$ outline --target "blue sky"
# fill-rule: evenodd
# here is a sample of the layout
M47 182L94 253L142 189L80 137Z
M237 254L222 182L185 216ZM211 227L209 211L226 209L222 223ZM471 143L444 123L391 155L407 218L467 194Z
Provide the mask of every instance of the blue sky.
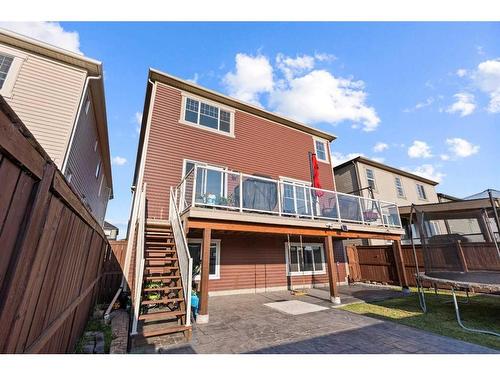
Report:
M76 46L84 55L103 61L111 152L115 160L113 171L115 199L109 203L107 218L124 230L129 214L131 185L138 141L137 118L143 107L148 68L152 67L182 78L195 80L200 85L247 100L299 119L338 136L331 149L334 159L340 161L359 152L388 164L439 179L438 191L462 197L490 188L500 189L499 163L500 159L500 23L117 23L62 23L59 33L74 33Z

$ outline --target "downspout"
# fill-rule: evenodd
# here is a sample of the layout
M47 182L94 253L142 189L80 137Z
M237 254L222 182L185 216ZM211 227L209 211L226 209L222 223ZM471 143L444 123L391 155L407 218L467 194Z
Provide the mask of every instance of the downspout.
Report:
M497 210L497 208L494 201L491 189L489 189L488 192L489 197L490 201L493 211L497 228L497 230L500 237L500 222ZM497 241L495 235L495 233L493 233L493 240L496 244Z
M69 153L73 144L74 139L76 131L77 124L80 117L81 111L84 101L87 96L88 86L90 79L97 80L101 79L102 75L97 76L87 76L86 78L82 95L80 99L78 110L75 118L68 146L66 149L64 160L61 169L64 176L65 174L67 165L69 157Z

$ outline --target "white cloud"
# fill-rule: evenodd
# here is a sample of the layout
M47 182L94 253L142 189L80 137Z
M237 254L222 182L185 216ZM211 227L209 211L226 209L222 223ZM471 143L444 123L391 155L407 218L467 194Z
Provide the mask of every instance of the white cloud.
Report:
M236 65L235 72L229 72L224 76L223 81L230 95L244 101L261 106L258 95L272 91L274 83L273 78L273 69L267 57L260 55L254 57L243 53L236 54Z
M390 147L389 146L387 143L381 142L377 142L373 148L373 151L376 152L382 152Z
M473 113L476 107L474 100L474 95L464 92L453 95L456 100L453 104L446 109L446 112L451 113L459 113L460 117L464 117L469 115Z
M479 64L475 73L474 74L474 80L479 88L481 90L490 96L490 101L487 110L491 113L500 113L500 57L499 59L489 60L483 62Z
M315 62L315 58L311 56L307 55L297 56L296 58L292 58L279 53L276 57L276 66L282 71L285 76L286 80L291 80L295 76L311 70L314 68Z
M443 177L447 176L443 173L438 171L437 170L433 165L429 164L424 164L422 165L417 167L413 169L403 167L402 169L417 175L437 182L441 182L443 178Z
M116 156L112 158L112 164L119 166L122 166L126 164L127 163L127 159L123 157L117 156Z
M199 74L198 73L194 73L193 77L188 79L187 80L187 81L195 84L197 83L199 78Z
M468 157L479 152L479 146L472 144L466 140L461 138L452 138L446 140L446 143L449 147L449 151L456 157L461 158Z
M428 158L432 157L432 155L430 147L427 143L423 141L415 140L412 145L408 148L408 156L411 158Z
M364 156L364 154L362 153L353 153L343 154L339 152L333 152L332 151L331 156L332 165L335 166L339 165L349 160L350 160L359 156Z
M441 154L440 157L441 160L446 161L450 159L450 156L447 154Z
M420 109L427 107L434 103L435 99L432 97L430 97L425 100L426 101L419 102L413 107L404 109L403 112L410 113L408 112L413 112Z
M140 133L142 122L142 116L143 116L142 112L136 112L134 116L135 128L137 133Z
M337 58L335 55L326 53L316 53L314 56L316 60L320 61L321 62L331 62L337 60Z
M467 70L462 68L456 71L456 75L459 77L463 77L467 75Z
M366 104L367 95L364 89L364 82L350 78L337 77L325 70L316 68L316 64L336 59L332 54L317 53L313 56L309 55L298 55L294 57L278 54L275 59L275 70L268 58L262 55L253 56L238 52L236 56L236 68L225 75L222 82L230 95L253 104L261 105L261 94L269 94L268 98L267 107L271 110L300 121L310 123L328 123L333 124L346 120L352 121L366 131L372 131L376 129L380 121L374 108Z
M363 90L363 82L337 77L324 70L313 70L307 74L290 80L286 87L279 88L271 94L270 103L273 109L281 113L303 122L318 123L322 122L337 123L346 120L362 123L364 131L372 131L376 129L380 121L374 108L365 104L367 94Z
M70 31L65 31L58 22L0 22L0 28L4 28L29 37L51 44L60 48L80 54L83 54L80 49L79 35L78 32Z

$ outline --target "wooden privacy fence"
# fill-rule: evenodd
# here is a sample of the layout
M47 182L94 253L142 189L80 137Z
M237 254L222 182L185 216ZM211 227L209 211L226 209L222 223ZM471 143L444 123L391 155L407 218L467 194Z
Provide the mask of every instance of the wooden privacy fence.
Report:
M396 285L402 285L399 275L398 264L396 260L394 245L355 246L350 244L347 249L351 281L371 281ZM500 267L496 257L496 248L494 243L459 243L433 245L430 254L433 269L460 271L464 270L475 271L500 271ZM412 245L401 245L402 263L404 267L404 275L409 286L416 286L415 275L417 271ZM424 260L421 246L417 244L416 249L419 271L424 273Z
M106 303L111 301L121 284L123 276L123 270L127 245L127 240L120 240L118 241L109 241L110 245L108 248L104 258L103 271L102 280L101 278L98 303Z
M45 152L0 95L0 323L0 353L60 353L72 351L86 324L89 313L97 298L104 257L109 244L98 222L94 219Z

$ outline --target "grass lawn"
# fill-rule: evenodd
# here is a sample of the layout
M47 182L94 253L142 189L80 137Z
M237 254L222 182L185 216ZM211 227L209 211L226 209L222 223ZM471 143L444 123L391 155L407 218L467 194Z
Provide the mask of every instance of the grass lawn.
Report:
M441 292L436 296L433 291L426 291L426 299L428 312L424 314L420 308L416 290L412 290L411 296L370 303L358 303L340 307L347 311L376 318L390 320L398 323L454 338L500 350L500 338L492 335L474 333L463 330L457 323L451 293ZM484 329L500 333L500 297L480 295L471 295L469 304L465 295L458 295L458 299L462 321L468 328Z

